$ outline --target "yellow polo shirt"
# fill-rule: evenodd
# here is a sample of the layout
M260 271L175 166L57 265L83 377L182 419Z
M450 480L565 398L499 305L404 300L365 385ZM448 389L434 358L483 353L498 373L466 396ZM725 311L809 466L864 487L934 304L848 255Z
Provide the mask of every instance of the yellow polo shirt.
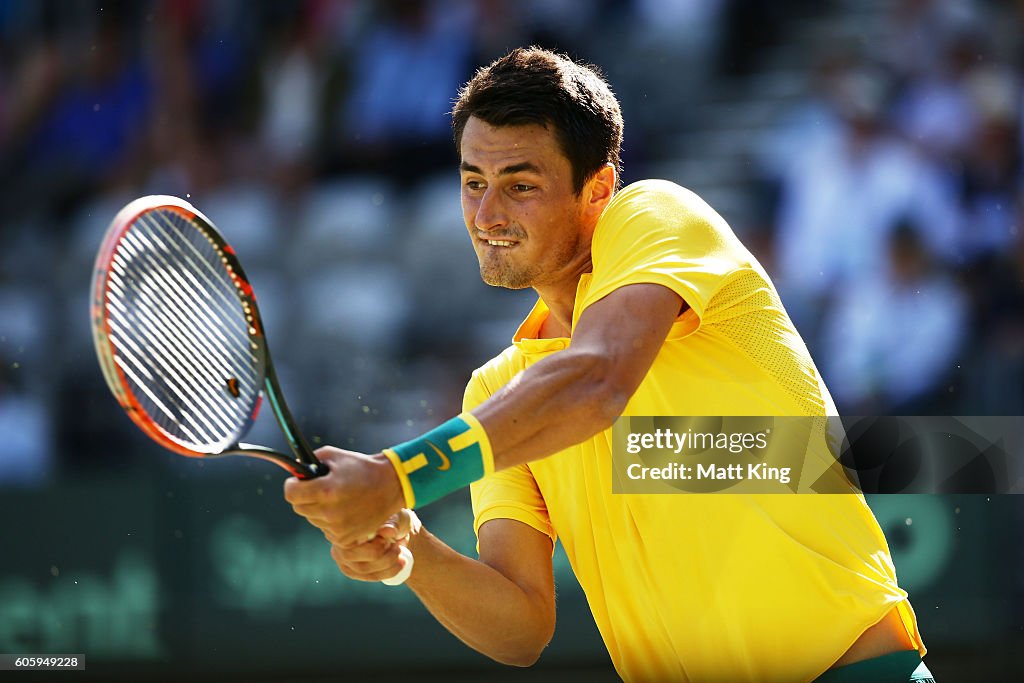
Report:
M861 495L732 494L614 495L610 429L550 457L490 475L471 486L476 528L497 517L518 520L562 542L617 671L627 681L798 683L815 679L849 648L860 634L897 605L910 638L925 652L905 590L899 589L885 537ZM768 276L720 217L694 194L668 181L649 180L631 185L617 193L598 222L592 246L593 272L580 278L572 326L585 308L616 289L631 283L658 283L678 293L690 306L673 326L652 367L626 407L626 415L835 415L833 403L802 341L788 317ZM464 408L471 411L535 361L568 347L570 339L537 339L548 309L540 300L514 336L513 345L474 373L465 394Z

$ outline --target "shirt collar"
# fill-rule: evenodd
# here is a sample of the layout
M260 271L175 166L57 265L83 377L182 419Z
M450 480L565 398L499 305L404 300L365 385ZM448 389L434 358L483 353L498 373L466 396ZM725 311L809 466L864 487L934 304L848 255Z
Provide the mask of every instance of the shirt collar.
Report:
M513 345L525 354L550 352L567 348L570 342L570 337L562 337L543 339L539 337L541 327L550 314L550 310L542 299L538 298L531 311L519 326L512 340ZM581 277L577 287L575 302L577 306L583 299L590 285L592 273L585 273ZM574 326L578 317L578 312L574 310L573 321Z

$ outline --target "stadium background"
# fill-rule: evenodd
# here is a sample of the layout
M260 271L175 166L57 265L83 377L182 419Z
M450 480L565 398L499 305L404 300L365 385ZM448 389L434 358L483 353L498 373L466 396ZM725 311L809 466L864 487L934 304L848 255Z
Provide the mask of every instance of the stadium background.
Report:
M533 299L481 285L462 225L447 113L454 93L475 67L520 44L555 47L601 65L621 99L626 123L625 180L664 176L696 190L721 212L769 269L843 412L851 414L1024 414L1024 172L1023 161L1024 2L912 0L350 1L153 0L141 2L0 0L0 592L0 652L83 652L91 675L105 680L168 677L312 680L398 679L612 680L609 663L563 555L556 555L560 608L556 639L533 671L505 670L466 649L434 623L405 590L348 582L335 571L321 537L292 515L280 495L282 473L266 463L185 461L149 445L110 398L96 364L89 335L88 282L99 237L120 205L143 193L189 196L233 242L255 284L286 394L307 433L319 441L371 451L420 432L457 411L468 372L502 348ZM1011 654L1024 643L1024 503L1013 496L883 496L872 500L931 651L928 662L941 681L1018 680L1022 670ZM467 497L459 493L422 512L433 531L468 553L474 551ZM275 426L262 424L251 440L276 439Z

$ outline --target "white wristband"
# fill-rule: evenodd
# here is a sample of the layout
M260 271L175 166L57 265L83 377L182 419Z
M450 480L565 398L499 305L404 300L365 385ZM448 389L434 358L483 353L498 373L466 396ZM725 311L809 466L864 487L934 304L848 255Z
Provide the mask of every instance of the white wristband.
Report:
M397 586L403 584L409 577L412 571L414 563L414 559L410 550L404 546L400 546L400 556L405 560L405 564L399 572L389 579L384 579L380 582L389 586Z

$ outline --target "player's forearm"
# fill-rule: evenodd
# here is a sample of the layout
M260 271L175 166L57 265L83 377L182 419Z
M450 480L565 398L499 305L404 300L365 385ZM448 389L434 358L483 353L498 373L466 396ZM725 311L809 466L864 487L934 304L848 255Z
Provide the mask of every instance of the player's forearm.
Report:
M409 547L416 559L416 566L406 585L411 588L435 618L453 634L472 648L502 663L518 666L528 666L534 663L552 636L554 627L553 604L546 608L542 597L531 594L490 566L460 554L424 529L410 541Z
M411 509L425 505L492 472L545 457L580 442L609 427L624 408L635 387L615 375L616 362L606 354L594 353L573 349L549 356L528 368L471 413L465 413L412 440L384 450L373 462L385 471L373 488L387 504L382 510L390 515L403 505Z
M606 358L595 354L573 353L566 351L548 357L531 366L484 403L472 411L486 431L493 453L495 469L499 470L547 456L576 444L609 427L625 407L629 397L609 375L609 364Z

